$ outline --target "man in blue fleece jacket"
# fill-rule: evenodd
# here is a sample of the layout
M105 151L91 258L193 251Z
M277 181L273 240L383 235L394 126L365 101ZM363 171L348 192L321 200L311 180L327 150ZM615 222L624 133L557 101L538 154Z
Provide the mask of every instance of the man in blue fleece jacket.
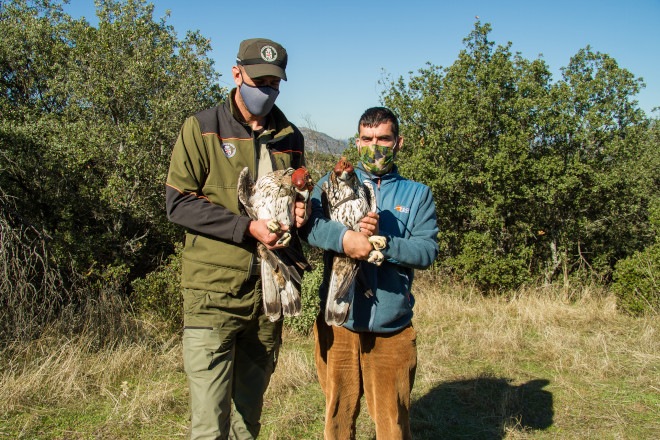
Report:
M319 381L326 398L325 426L324 435L325 440L355 438L355 422L359 414L360 397L365 394L369 413L376 426L376 434L379 439L410 439L409 408L417 361L416 338L412 323L414 299L411 289L415 269L424 269L430 266L438 254L436 239L438 231L433 197L429 187L399 176L394 160L404 141L398 134L398 119L388 108L374 107L365 111L359 120L357 146L361 159L356 172L361 181L371 180L376 193L378 212L369 214L360 222L361 232L351 230L325 217L321 203L321 186L328 176L320 179L312 198L312 215L300 235L312 245L324 249L324 278L319 291L322 309L314 328L316 346L315 357ZM379 266L361 261L349 317L342 327L328 326L323 319L333 253L343 253L355 259L366 260L372 247L367 238L373 234L387 237L387 247L382 251L386 260ZM365 294L366 290L373 291L372 297Z

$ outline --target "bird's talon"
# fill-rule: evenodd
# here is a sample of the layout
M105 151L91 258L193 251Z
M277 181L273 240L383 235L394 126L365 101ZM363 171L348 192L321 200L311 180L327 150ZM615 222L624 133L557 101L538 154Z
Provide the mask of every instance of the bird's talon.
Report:
M382 236L372 236L368 238L369 242L371 243L375 250L379 251L385 248L387 243L387 241L386 237Z
M280 238L277 242L277 245L286 246L284 247L288 246L289 243L291 239L291 235L287 230Z
M384 256L381 252L377 250L374 250L370 252L369 257L367 261L374 264L378 266L380 266L384 260Z
M278 221L274 219L270 219L267 224L268 229L271 233L275 233L276 234L281 232L281 228L279 223Z

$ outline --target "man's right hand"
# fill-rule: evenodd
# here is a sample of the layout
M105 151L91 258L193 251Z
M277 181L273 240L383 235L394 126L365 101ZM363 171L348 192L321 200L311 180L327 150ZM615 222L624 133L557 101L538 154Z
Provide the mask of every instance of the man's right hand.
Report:
M268 222L271 220L265 219L260 219L262 220L251 221L246 232L247 235L256 239L265 245L269 249L279 249L285 247L284 245L275 245L284 232L290 228L286 225L280 224L281 231L277 233L272 233L268 227Z
M342 241L344 252L348 257L361 260L365 260L369 258L369 253L373 250L373 246L369 241L366 235L360 232L348 230L345 234Z
M359 223L360 229L360 233L349 229L345 234L342 242L344 249L344 253L351 258L363 260L367 260L369 258L369 254L374 248L367 238L378 234L379 228L379 214L372 212L368 212L366 216L361 219Z

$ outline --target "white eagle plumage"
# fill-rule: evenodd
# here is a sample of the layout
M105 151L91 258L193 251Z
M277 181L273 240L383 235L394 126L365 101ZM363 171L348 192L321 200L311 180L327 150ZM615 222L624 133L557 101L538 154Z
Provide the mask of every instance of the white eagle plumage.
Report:
M302 248L295 232L295 217L294 210L296 198L300 197L307 201L313 187L309 173L305 168L278 170L266 174L254 182L247 166L240 173L238 181L238 198L248 216L253 220L270 219L268 226L271 232L281 232L280 225L286 225L290 228L279 239L277 243L288 247L271 251L261 243L257 243L257 250L261 260L262 291L264 312L272 322L284 317L297 316L301 310L301 274L303 270L308 270L309 266L302 252Z
M352 165L343 156L322 186L322 204L326 217L343 224L351 230L360 231L359 222L369 211L376 212L376 197L371 181L360 182ZM347 320L354 294L356 277L359 269L359 261L351 258L344 254L334 254L332 261L332 267L325 310L325 321L331 325L340 326ZM386 238L382 236L370 236L369 240L374 248L370 253L367 261L379 266L385 258L380 251L386 247Z

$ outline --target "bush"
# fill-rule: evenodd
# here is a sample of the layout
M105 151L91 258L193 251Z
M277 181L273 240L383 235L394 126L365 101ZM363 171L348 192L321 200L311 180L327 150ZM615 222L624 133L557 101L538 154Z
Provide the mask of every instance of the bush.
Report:
M153 314L168 325L171 330L180 330L183 325L181 283L181 261L183 248L183 244L177 244L175 252L168 257L164 264L159 265L157 269L149 273L143 278L137 279L132 282L133 292L132 300L135 310L140 314Z
M617 297L620 308L632 314L637 315L650 312L655 313L660 312L660 243L656 243L630 257L619 261L616 265L612 290Z
M638 315L649 312L656 313L660 310L660 260L660 243L656 243L626 259L619 261L616 265L612 290L618 298L620 307L627 312Z
M323 273L323 264L316 264L315 268L310 272L305 273L303 280L301 296L302 308L301 314L295 317L284 319L284 325L289 328L299 333L306 335L310 333L314 322L320 310L319 303L319 298L318 291L322 281Z
M649 207L649 218L651 225L651 232L655 237L655 243L625 259L619 260L616 264L611 289L618 299L619 307L623 310L634 315L640 315L646 313L656 313L660 311L660 203L656 202Z
M531 249L521 246L510 252L505 252L497 245L494 234L486 234L472 231L466 233L462 241L462 252L457 257L446 259L445 264L454 268L459 276L469 282L473 283L484 291L493 292L516 288L530 278L529 263L532 254Z
M399 116L402 135L413 148L402 148L397 160L401 174L430 186L433 193L440 236L440 259L454 274L486 291L503 291L545 279L549 284L561 266L565 284L574 274L582 278L585 267L594 276L609 280L615 261L649 245L644 207L659 193L657 125L651 126L634 98L644 83L609 56L586 47L573 56L558 81L553 81L549 66L540 58L530 61L511 51L512 43L497 46L489 37L491 26L477 21L456 61L446 69L429 63L408 78L385 79L382 102Z

